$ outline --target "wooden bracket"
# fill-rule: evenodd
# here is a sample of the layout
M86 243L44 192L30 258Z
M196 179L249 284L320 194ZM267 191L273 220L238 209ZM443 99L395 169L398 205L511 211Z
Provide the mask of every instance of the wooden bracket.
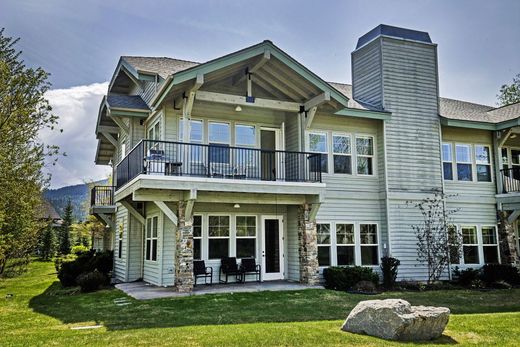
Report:
M131 214L143 225L145 225L145 220L144 216L140 213L127 201L123 200L121 203L130 213Z
M173 223L176 227L178 224L178 220L177 216L174 211L173 211L162 201L154 201L154 202L159 208Z

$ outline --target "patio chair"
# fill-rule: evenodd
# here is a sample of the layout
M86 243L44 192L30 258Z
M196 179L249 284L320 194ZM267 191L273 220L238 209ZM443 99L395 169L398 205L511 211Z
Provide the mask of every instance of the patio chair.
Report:
M243 275L240 269L237 264L236 257L225 257L221 259L221 266L219 272L219 283L228 283L228 276L235 276L236 282L243 282ZM225 275L225 280L221 280L221 274Z
M207 279L209 276L210 280L209 286L210 285L212 284L212 277L213 271L212 267L206 267L205 264L204 260L194 260L193 262L194 284L195 287L197 284L197 279L200 277L204 277L205 281L205 284L209 284L207 283Z
M243 258L241 262L241 266L240 267L243 277L245 283L245 279L246 275L250 274L254 274L256 277L257 282L261 282L261 266L256 264L256 262L255 258Z

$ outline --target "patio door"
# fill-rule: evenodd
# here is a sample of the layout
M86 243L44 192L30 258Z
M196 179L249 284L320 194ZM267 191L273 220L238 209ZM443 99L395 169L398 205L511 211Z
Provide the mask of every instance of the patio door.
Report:
M282 217L278 216L262 216L262 278L265 280L278 280L284 278L283 230Z
M272 181L276 180L277 174L277 155L275 151L279 149L280 146L279 141L279 134L280 130L272 128L261 128L260 135L260 147L262 151L260 159L261 163L261 180L268 180Z

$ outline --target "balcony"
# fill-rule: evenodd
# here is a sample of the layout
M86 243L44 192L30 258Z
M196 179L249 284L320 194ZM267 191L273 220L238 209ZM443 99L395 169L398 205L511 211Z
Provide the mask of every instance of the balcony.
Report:
M114 200L114 196L115 186L94 186L91 190L90 210L90 214L97 216L102 216L107 214L111 214L115 213L116 208Z
M513 168L504 169L500 170L502 181L502 193L509 193L520 192L520 167L511 167Z
M212 186L212 190L217 183L240 185L258 183L287 185L301 190L301 186L310 183L321 183L322 178L321 165L321 154L312 153L259 149L257 148L235 147L218 144L202 144L148 140L141 140L116 167L117 176L116 185L117 191L138 176L143 175L149 179L167 179L171 182L198 182L199 186L208 183Z

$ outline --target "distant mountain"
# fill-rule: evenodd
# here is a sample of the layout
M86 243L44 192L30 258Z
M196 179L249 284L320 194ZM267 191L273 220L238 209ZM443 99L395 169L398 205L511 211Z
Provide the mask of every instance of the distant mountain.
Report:
M88 201L90 194L88 184L78 184L55 189L49 189L44 192L44 197L55 209L62 218L69 198L73 207L73 216L76 221L84 221L88 214ZM103 185L107 184L108 180L103 180L93 183L96 185Z

